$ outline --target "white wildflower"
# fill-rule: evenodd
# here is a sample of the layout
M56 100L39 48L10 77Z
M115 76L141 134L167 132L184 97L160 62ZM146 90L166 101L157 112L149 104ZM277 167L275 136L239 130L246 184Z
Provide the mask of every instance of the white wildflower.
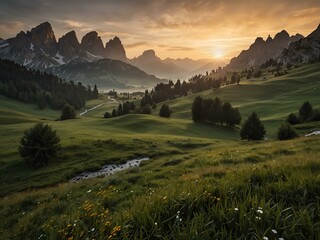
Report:
M270 230L275 234L277 234L277 231L274 229Z

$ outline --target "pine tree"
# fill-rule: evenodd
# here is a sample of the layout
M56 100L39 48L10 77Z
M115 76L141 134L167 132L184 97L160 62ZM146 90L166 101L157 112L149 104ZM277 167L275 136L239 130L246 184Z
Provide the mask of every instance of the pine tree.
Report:
M201 122L202 110L202 98L199 96L198 96L194 99L192 107L192 119L195 123L200 122Z
M254 112L253 112L246 121L243 125L241 131L240 130L240 135L242 139L253 140L262 140L264 137L266 133L265 129L257 114Z
M161 108L160 107L159 116L162 117L170 118L172 112L168 105L167 104L163 104Z
M308 102L310 101L306 101L306 103L305 101L301 107L300 106L299 113L300 119L304 122L309 120L312 117L313 109L310 103Z
M50 160L56 158L58 153L60 149L60 140L56 133L48 124L39 123L30 129L25 131L24 135L21 139L19 148L19 152L21 156L25 161L29 165L35 167L42 167L48 165Z

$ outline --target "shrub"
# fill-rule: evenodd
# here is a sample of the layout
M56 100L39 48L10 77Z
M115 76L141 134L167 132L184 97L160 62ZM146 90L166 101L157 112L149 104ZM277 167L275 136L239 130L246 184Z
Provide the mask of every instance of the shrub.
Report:
M76 117L76 113L75 109L72 105L66 104L65 104L63 108L62 113L60 117L60 120L74 119Z
M168 105L167 104L163 104L161 108L160 107L159 116L162 117L170 118L172 112Z
M278 130L277 136L278 140L286 140L293 139L297 137L298 137L298 133L296 131L290 124L286 123L284 124L282 124Z
M50 160L55 158L60 149L60 138L57 136L56 131L52 130L51 126L41 123L39 123L30 129L25 131L23 136L20 141L19 152L21 156L28 165L35 167L42 167L48 165L49 161Z
M262 140L264 137L266 133L265 129L258 116L255 112L253 112L243 125L240 132L240 135L242 139L253 140Z
M288 123L292 125L294 125L300 123L300 121L298 117L293 113L290 113L287 118L286 121Z

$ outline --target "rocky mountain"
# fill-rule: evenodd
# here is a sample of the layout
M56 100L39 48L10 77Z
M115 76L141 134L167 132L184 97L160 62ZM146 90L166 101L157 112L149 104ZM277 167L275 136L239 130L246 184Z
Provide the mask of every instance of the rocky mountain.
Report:
M197 74L204 74L208 71L212 71L220 66L222 67L227 64L221 60L204 59L198 60L193 60L189 58L180 59L175 59L169 58L162 60L157 56L154 50L150 49L143 52L143 54L138 57L130 60L132 64L147 72L163 78L167 78L175 80L178 79L187 79Z
M57 41L50 23L46 22L26 32L22 31L12 38L5 40L1 40L0 44L0 58L12 60L26 67L44 71L48 68L61 66L70 62L89 62L96 61L103 58L107 58L125 61L127 60L124 48L118 36L110 40L106 45L106 49L104 46L101 37L94 31L87 33L82 39L80 44L78 40L75 31L68 32Z
M125 50L119 38L118 37L114 37L114 39L110 39L109 42L106 43L105 50L105 57L110 59L119 60L125 62L127 62L128 61Z
M82 39L80 44L74 31L68 32L57 41L50 23L46 22L26 32L21 31L16 37L0 41L0 58L11 60L25 67L56 74L60 77L64 78L68 80L81 81L86 84L90 83L94 84L98 82L100 86L116 86L135 85L140 83L144 86L152 86L162 81L154 76L147 74L135 67L129 65L123 45L118 37L112 39L104 46L101 37L94 31L87 33ZM112 59L123 61L111 61ZM98 61L102 59L106 59L103 61Z
M94 55L100 56L102 57L105 55L105 51L101 37L100 37L96 31L94 31L87 33L82 39L81 43L81 47L83 51L86 51Z
M144 71L155 75L163 78L167 78L176 79L182 76L180 75L186 71L186 70L175 65L175 63L162 61L156 54L154 50L150 49L143 52L142 55L138 56L137 58L131 59L131 63Z
M256 38L255 42L250 46L248 50L244 50L235 58L231 59L230 64L228 64L226 68L230 70L237 70L251 67L260 65L264 63L271 58L276 58L280 55L284 48L288 47L290 43L295 42L303 38L303 36L299 34L293 35L295 36L291 36L284 30L274 35L276 36L272 39L270 34L266 40L260 37Z
M315 30L311 33L305 38L303 38L298 41L290 43L290 45L285 49L284 50L280 56L279 55L278 61L282 62L285 64L295 64L309 62L316 61L320 59L320 23L319 25L316 30Z
M149 75L138 68L131 65L118 60L102 59L97 61L89 63L75 63L71 62L60 67L50 68L50 72L58 76L58 77L75 81L80 81L85 84L96 84L100 88L117 88L140 87L152 87L161 82L165 82L168 80L162 80L158 78L153 75Z

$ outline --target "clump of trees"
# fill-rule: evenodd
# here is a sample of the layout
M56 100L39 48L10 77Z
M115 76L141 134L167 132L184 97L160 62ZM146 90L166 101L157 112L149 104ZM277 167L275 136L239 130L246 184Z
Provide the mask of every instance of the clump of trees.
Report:
M63 107L62 113L60 117L60 120L75 119L76 117L76 111L74 107L68 104L64 104L66 105Z
M259 140L263 140L264 137L266 133L264 126L260 120L258 116L255 112L253 112L244 123L241 129L240 133L241 139L246 139L249 141L254 140L252 141Z
M90 86L85 87L80 82L76 84L72 81L68 82L57 77L51 74L30 69L28 69L13 62L8 60L0 60L0 94L23 102L37 104L41 110L42 109L48 106L54 109L62 109L66 103L67 103L73 106L77 109L79 109L85 105L86 100L98 98L98 90L96 85L92 91Z
M160 107L159 116L162 117L170 118L172 111L167 104L163 104L161 108Z
M56 131L52 130L51 126L41 123L39 123L30 129L25 131L23 136L20 141L19 151L20 155L24 160L27 164L33 167L42 167L48 165L50 160L55 159L61 149L60 142L60 138L57 136Z
M134 102L131 102L127 101L119 104L117 109L113 109L111 113L105 111L104 118L112 118L124 115L131 113L142 114L151 114L151 106L148 104L143 106L139 108L137 108Z
M288 123L285 123L281 125L278 130L277 135L278 140L286 140L293 139L299 136L295 129Z
M286 120L286 122L292 125L298 124L301 123L316 121L320 121L320 113L318 110L314 109L313 108L309 101L307 101L303 103L299 109L298 116L296 114L292 113L289 114Z
M240 124L241 120L241 116L238 108L233 108L229 102L223 102L217 97L214 99L208 98L210 99L204 99L200 96L197 96L194 100L192 106L192 118L195 123L206 123L214 125L221 124L221 125L226 124L226 126L231 127Z

